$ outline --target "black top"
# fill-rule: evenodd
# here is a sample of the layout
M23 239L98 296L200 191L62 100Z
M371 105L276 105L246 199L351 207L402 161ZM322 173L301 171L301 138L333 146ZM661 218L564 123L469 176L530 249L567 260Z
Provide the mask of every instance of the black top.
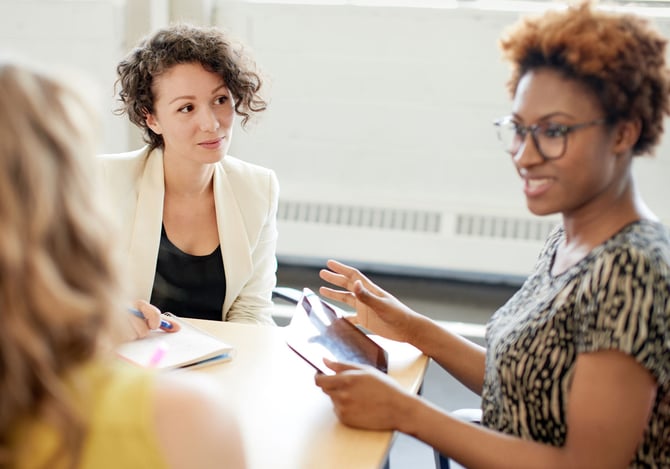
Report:
M178 316L214 320L222 320L222 309L226 291L226 283L220 244L210 255L198 256L185 253L175 246L168 238L163 225L161 236L155 276L150 302L164 312L171 312Z

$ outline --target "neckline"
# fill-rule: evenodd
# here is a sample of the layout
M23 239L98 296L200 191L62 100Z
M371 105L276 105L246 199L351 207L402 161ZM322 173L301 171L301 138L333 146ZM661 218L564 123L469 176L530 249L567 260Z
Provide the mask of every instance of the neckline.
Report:
M165 229L164 224L162 224L161 236L172 249L181 255L189 258L198 259L204 259L212 257L216 255L218 251L220 251L221 247L220 243L215 247L213 251L208 254L200 255L196 255L188 253L184 251L174 244L169 238Z
M575 270L579 270L580 266L586 263L596 256L617 238L632 230L636 226L644 225L649 226L657 225L660 222L653 220L641 218L632 221L624 225L617 231L601 243L595 246L583 257L578 261L567 268L563 271L557 274L553 274L553 269L559 245L565 238L565 231L562 224L556 233L552 248L553 251L547 267L547 273L552 282L567 276Z

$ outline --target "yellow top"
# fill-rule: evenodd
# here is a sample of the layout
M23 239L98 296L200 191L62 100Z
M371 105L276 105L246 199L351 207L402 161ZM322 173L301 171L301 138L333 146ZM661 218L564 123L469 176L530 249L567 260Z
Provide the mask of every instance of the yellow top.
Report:
M79 469L112 469L125 468L162 469L168 466L157 442L153 412L155 407L154 398L155 373L123 363L116 362L109 364L95 362L86 365L71 374L68 381L73 393L73 401L81 411L89 427L85 439ZM59 438L57 432L45 422L26 419L17 426L13 439L18 457L15 467L19 469L42 469L52 454ZM64 463L57 468L67 468L68 464Z

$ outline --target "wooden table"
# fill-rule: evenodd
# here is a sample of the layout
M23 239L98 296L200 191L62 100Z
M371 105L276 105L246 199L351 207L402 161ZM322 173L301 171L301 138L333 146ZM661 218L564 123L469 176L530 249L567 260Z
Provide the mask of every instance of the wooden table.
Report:
M222 396L231 403L240 423L249 469L371 469L381 467L387 459L394 433L389 431L369 431L352 429L339 423L333 411L331 401L314 383L314 369L288 348L285 342L285 328L188 319L194 324L234 346L237 351L232 361L201 368L195 371L213 376L221 384ZM428 363L428 358L411 345L374 337L389 353L389 375L396 379L404 389L417 393L422 383Z

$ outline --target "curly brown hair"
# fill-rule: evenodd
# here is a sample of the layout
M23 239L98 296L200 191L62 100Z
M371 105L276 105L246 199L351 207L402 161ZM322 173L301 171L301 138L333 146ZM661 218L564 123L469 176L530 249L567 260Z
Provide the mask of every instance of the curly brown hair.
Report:
M144 138L152 149L163 147L163 138L148 127L145 118L148 113L154 112L154 92L151 86L156 78L177 64L190 63L199 63L207 70L220 76L235 99L235 112L242 117L242 126L246 125L253 113L264 111L267 107L267 101L259 94L263 81L254 61L241 43L235 41L224 32L214 27L201 27L183 23L179 23L160 29L140 42L118 65L116 86L120 86L119 99L121 106L116 110L117 114L127 113L130 120L144 131Z
M551 10L538 17L526 17L510 28L500 40L503 57L511 63L513 70L508 83L509 93L514 96L521 77L529 71L540 68L550 68L558 71L568 78L584 83L597 97L608 122L612 124L622 121L639 119L641 126L640 137L633 147L633 155L652 153L663 132L663 119L670 111L668 94L670 90L670 73L665 62L665 49L667 40L651 26L648 20L632 14L608 12L597 8L588 0L561 10Z

